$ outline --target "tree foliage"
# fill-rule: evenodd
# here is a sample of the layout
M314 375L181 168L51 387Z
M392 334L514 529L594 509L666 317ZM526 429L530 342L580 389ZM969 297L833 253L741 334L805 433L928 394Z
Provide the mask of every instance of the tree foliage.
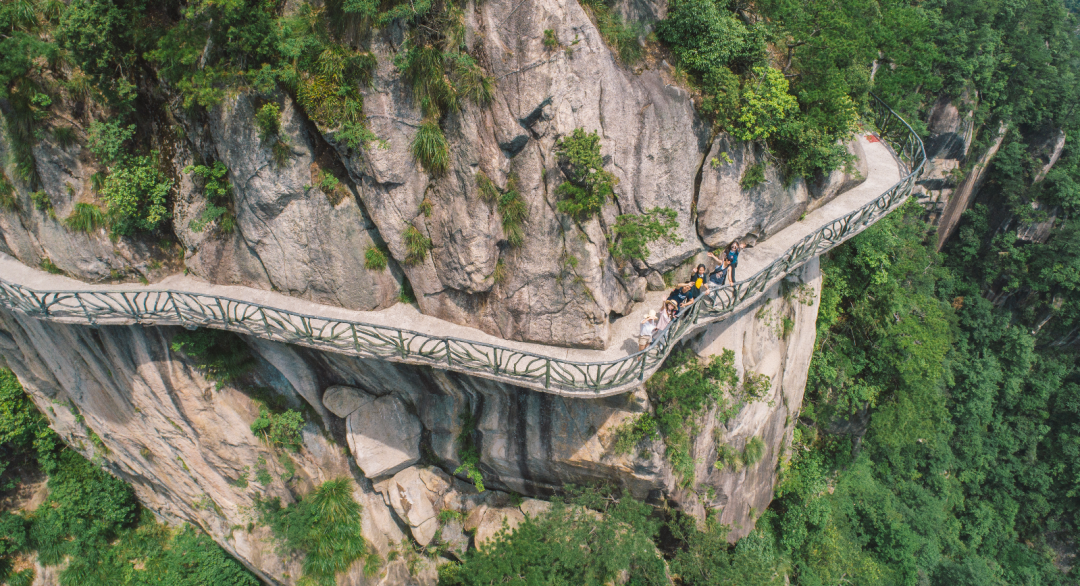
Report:
M626 495L608 494L596 488L575 492L568 502L554 498L551 510L535 518L528 518L512 531L504 529L481 549L468 552L462 565L440 572L442 586L477 586L496 583L522 586L536 584L548 585L565 584L596 586L612 583L624 571L632 584L668 584L665 565L658 555L652 540L658 534L659 524L649 517L650 507Z
M600 138L596 131L587 134L583 128L576 128L570 135L562 137L556 141L555 149L559 164L568 179L555 189L561 199L557 204L558 210L579 220L584 220L598 214L605 201L614 195L613 188L617 181L613 174L604 170L604 163L600 151Z
M189 527L171 528L157 522L149 511L140 510L131 487L63 445L58 436L47 427L47 421L35 408L10 370L0 368L0 451L5 469L0 470L1 490L10 491L23 477L32 477L37 470L48 474L48 498L30 513L0 512L0 579L7 584L29 584L33 579L33 568L12 573L13 556L36 552L38 561L46 567L67 563L56 571L60 586L148 586L155 584L194 586L212 583L227 586L256 586L260 582L209 538Z
M613 231L615 240L611 252L614 257L625 259L647 259L650 253L648 245L661 239L672 245L682 244L683 239L675 233L679 226L676 213L673 209L654 207L642 215L628 214L618 216Z

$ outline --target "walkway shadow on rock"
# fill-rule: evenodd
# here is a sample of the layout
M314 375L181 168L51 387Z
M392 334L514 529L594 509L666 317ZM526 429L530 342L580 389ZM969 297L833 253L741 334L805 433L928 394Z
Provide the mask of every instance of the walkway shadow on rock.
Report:
M643 499L652 489L664 487L659 472L654 476L628 473L632 469L622 457L612 458L608 451L612 429L646 407L631 393L596 399L566 398L477 377L420 366L405 365L343 355L310 351L321 362L321 373L334 384L353 386L378 397L392 392L408 405L422 424L421 459L452 473L459 464L463 416L467 416L476 427L467 440L480 454L479 467L487 487L529 495L548 496L569 484L589 485L601 482L624 485Z

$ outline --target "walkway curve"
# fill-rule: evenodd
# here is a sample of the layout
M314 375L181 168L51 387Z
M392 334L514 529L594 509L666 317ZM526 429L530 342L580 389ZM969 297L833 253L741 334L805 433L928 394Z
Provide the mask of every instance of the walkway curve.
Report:
M675 345L708 324L719 322L757 300L767 289L810 260L854 236L906 201L925 162L924 144L910 126L880 99L873 95L874 125L908 173L871 202L828 222L793 245L762 270L746 280L711 291L683 312L681 318L671 323L646 350L613 360L577 361L511 347L516 343L497 344L317 315L309 315L269 305L216 295L169 289L109 289L88 285L94 289L38 290L15 282L15 273L37 272L16 261L0 258L0 266L7 266L0 280L0 307L37 319L92 326L121 325L208 327L349 355L451 370L567 397L596 398L631 391L656 372Z

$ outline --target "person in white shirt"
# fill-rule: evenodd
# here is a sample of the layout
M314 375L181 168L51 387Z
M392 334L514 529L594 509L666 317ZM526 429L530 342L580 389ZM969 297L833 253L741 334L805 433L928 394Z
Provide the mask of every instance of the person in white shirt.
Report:
M662 332L675 317L678 312L678 308L674 301L667 300L663 305L660 316L653 334L654 338Z
M654 332L658 322L656 311L651 309L641 323L638 342L639 347L639 351L645 350L651 341Z

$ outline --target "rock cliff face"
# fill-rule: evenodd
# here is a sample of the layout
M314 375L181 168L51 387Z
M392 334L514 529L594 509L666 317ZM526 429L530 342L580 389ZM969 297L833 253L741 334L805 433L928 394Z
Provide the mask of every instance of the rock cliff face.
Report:
M488 0L465 9L467 44L494 79L494 99L483 108L470 103L443 121L451 155L448 172L434 177L414 161L409 148L421 122L421 111L392 61L403 40L400 28L389 27L371 39L377 65L373 85L364 90L369 127L385 142L355 152L310 122L286 94L276 95L290 156L278 160L256 130L254 115L262 98L242 93L201 114L164 103L147 126L173 181L171 235L161 242L146 238L111 239L104 229L74 233L62 224L77 203L101 203L91 176L102 169L86 148L85 120L71 118L78 141L64 148L44 133L34 152L40 185L15 184L18 209L0 209L0 250L36 267L45 261L84 281L158 280L184 270L214 283L250 286L353 309L376 310L395 304L409 286L422 312L515 340L594 348L625 342L611 339L610 318L629 312L646 288L663 289L662 272L686 272L685 262L735 238L762 240L863 179L867 169L857 142L853 167L810 181L785 182L759 149L713 133L664 65L630 69L616 59L581 6L573 0ZM690 455L699 462L692 480L675 476L659 439L625 456L611 453L617 426L652 407L645 390L597 400L569 399L454 373L314 351L253 338L242 338L258 364L240 383L217 388L184 356L169 350L175 328L61 326L0 311L0 354L65 441L134 486L140 500L165 521L195 523L271 584L292 584L302 572L299 558L278 553L268 528L254 521L256 497L292 501L328 479L350 477L363 510L364 534L384 560L377 575L366 577L359 563L340 579L342 584L433 584L436 560L417 561L416 549L438 538L458 554L490 538L505 520L512 525L545 509L545 502L528 498L516 506L508 493L546 498L568 484L607 483L654 503L666 500L700 518L717 509L735 538L746 534L769 501L799 409L813 340L820 280L815 259L738 316L708 327L686 345L704 357L734 349L737 369L770 377L770 391L725 422L704 413ZM594 219L579 223L557 212L555 189L565 179L554 154L556 141L577 128L599 132L605 167L617 177L616 195ZM610 229L619 214L637 213L664 206L678 213L680 244L658 243L648 259L619 264L607 252ZM193 229L207 202L184 166L221 160L230 170L236 230ZM249 429L268 393L305 412L302 450L290 454L269 447ZM522 245L510 247L497 210L481 199L475 177L481 171L501 189L515 181L529 211ZM753 466L715 468L718 453L761 440L763 455ZM413 226L433 243L421 263L406 264L405 230ZM616 7L629 18L662 18L664 2L628 1ZM475 452L487 491L479 493L458 470L466 448ZM386 269L364 269L364 254L372 246L389 250ZM765 181L746 190L740 185L751 166L763 166ZM561 47L544 47L545 30L553 31ZM31 189L42 189L50 205L36 205ZM438 519L443 508L463 513L457 520ZM507 278L493 278L501 262Z
M704 330L689 346L704 356L734 349L737 369L771 376L771 391L722 424L713 412L704 414L691 456L700 460L694 482L685 488L664 459L662 442L655 441L630 456L612 455L613 430L627 418L651 408L645 391L597 400L568 399L438 370L378 362L245 338L258 366L241 384L216 387L179 354L169 350L176 328L111 327L91 328L50 323L0 311L0 354L65 441L133 486L140 500L163 520L196 524L270 583L292 583L300 574L300 560L276 553L270 530L254 521L255 498L278 497L287 503L324 481L346 475L355 481L354 495L363 506L364 535L385 559L393 549L403 556L384 564L376 577L364 577L360 562L341 580L343 584L433 583L436 560L410 565L417 575L409 576L407 558L415 555L401 540L426 546L441 527L440 539L456 552L476 544L492 536L505 518L512 524L543 509L543 501L511 505L508 491L543 498L569 483L622 485L643 500L667 499L699 517L716 508L737 538L752 529L755 515L768 505L801 400L813 339L820 279L815 261L767 293L756 306ZM252 392L280 395L289 405L306 413L302 449L293 454L270 448L248 430L259 409ZM713 467L719 444L739 450L755 436L766 446L759 463L736 470ZM453 478L466 444L475 447L487 490L479 494L464 478ZM438 520L438 512L447 507L464 513L459 521Z
M53 211L37 209L30 196L31 187L16 181L18 210L0 210L0 249L36 267L46 258L62 271L89 281L146 279L153 282L183 269L214 283L246 285L355 309L380 309L396 303L407 279L422 312L511 339L565 346L601 348L610 344L610 318L627 313L649 283L704 250L740 237L763 238L862 179L859 165L807 185L801 180L786 186L774 166L765 166L766 182L747 190L738 185L748 167L767 162L756 147L715 135L695 111L690 94L672 82L666 64L628 68L613 54L576 0L496 0L469 5L465 13L467 43L494 79L493 101L483 108L469 102L443 122L451 153L449 172L435 177L413 160L409 147L423 118L417 103L392 61L404 38L398 26L374 34L370 47L378 62L372 86L364 90L369 127L384 141L355 152L336 140L334 130L320 131L284 93L277 96L289 157L276 163L271 148L260 139L253 115L262 98L242 93L201 114L165 102L145 126L175 182L171 228L180 244L128 237L113 243L103 229L90 234L73 232L62 225L76 202L99 204L91 176L102 169L87 150L83 119L64 120L76 130L77 143L63 148L44 135L34 152L37 170ZM580 224L555 210L555 188L565 179L553 153L556 141L578 127L600 133L605 167L617 177L616 195L596 218ZM617 215L640 212L664 206L678 213L680 244L654 243L650 257L622 267L609 256L608 242ZM206 200L184 166L218 160L228 167L237 229L194 231L191 223L205 210ZM503 189L514 179L529 211L521 247L509 247L497 211L479 197L476 174L481 171ZM405 232L411 225L432 241L422 262L406 265ZM664 3L628 2L618 8L629 17L651 19L664 14ZM385 270L365 270L364 254L370 246L386 246L391 256ZM562 46L550 49L543 44L544 30L552 30ZM321 179L330 174L341 183L325 190ZM495 282L495 268L501 261L505 278Z
M927 208L929 221L939 226L937 248L942 247L955 230L963 214L979 196L979 192L988 177L991 165L1005 141L1011 124L1008 120L993 121L981 127L975 127L974 114L978 107L978 96L965 91L959 96L941 95L930 109L927 118L928 137L925 141L927 164L914 192ZM1031 185L1043 181L1063 153L1066 137L1064 131L1049 125L1020 125L1019 130L1027 144L1031 145L1029 155L1038 165L1031 179ZM1014 227L1018 238L1030 241L1046 241L1059 211L1055 208L1045 209L1037 202L1032 202L1033 209L1046 214L1042 220ZM977 152L970 151L977 135L984 144ZM1003 225L1002 230L1010 229Z

